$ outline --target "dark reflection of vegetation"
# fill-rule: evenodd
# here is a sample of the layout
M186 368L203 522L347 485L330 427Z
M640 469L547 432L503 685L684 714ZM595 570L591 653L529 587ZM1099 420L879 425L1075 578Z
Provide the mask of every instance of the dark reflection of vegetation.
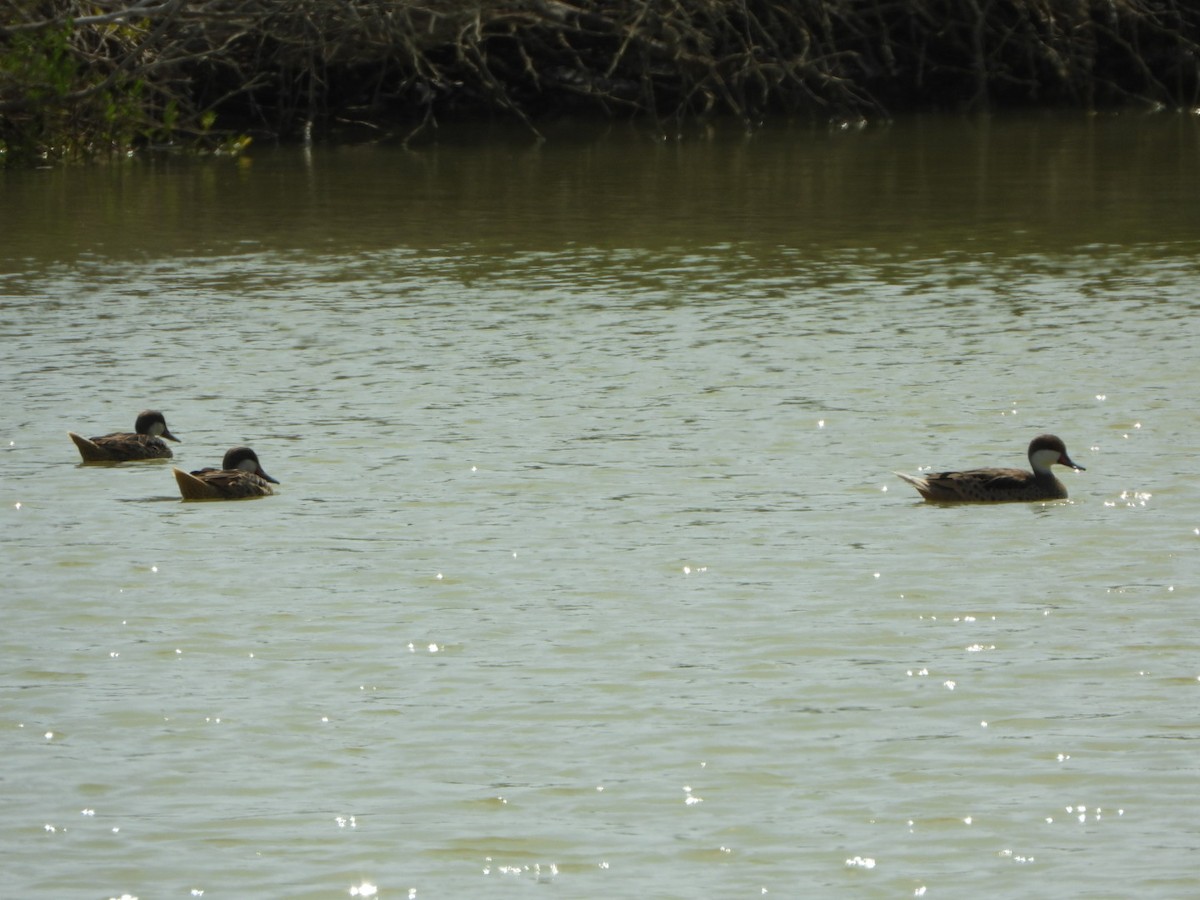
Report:
M505 4L440 0L5 0L0 23L0 151L9 159L89 155L171 143L238 151L243 131L281 138L306 138L344 127L409 138L449 119L498 113L522 121L533 131L550 116L581 113L644 118L665 129L699 117L733 117L750 127L769 115L801 113L831 118L879 117L901 108L971 109L1026 104L1067 105L1084 108L1132 103L1171 108L1196 106L1200 89L1200 5L1191 0L835 0L592 0L514 0Z

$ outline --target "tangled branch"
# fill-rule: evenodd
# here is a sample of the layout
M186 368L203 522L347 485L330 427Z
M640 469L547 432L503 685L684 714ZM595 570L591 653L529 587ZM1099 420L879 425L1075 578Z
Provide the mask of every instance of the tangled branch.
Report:
M659 122L728 115L752 126L769 115L882 116L901 108L976 109L989 106L1038 103L1084 107L1131 102L1164 107L1195 107L1200 99L1200 7L1191 0L847 0L511 0L505 3L445 0L0 0L0 105L0 148L55 144L74 132L78 143L149 144L211 132L214 116L235 129L288 138L353 122L385 132L430 126L445 117L499 112L535 127L540 118L567 113L649 117Z

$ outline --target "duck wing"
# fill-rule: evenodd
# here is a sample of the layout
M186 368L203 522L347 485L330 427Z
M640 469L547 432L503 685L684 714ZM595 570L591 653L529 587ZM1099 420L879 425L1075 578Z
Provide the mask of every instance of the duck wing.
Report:
M1030 474L1018 469L983 468L971 470L930 473L918 479L908 478L926 499L941 502L996 502L1010 499L1029 487Z
M173 471L183 499L238 499L271 495L273 491L268 482L253 473L235 469L224 470L211 468L206 468L188 473L176 468Z

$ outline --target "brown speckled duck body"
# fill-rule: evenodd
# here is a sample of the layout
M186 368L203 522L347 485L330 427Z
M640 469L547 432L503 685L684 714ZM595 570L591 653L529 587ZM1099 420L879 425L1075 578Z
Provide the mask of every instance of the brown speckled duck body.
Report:
M1055 435L1044 434L1034 438L1027 449L1032 471L1009 468L984 468L961 471L951 471L915 476L899 472L894 473L914 486L926 501L943 503L972 503L1033 502L1066 499L1068 495L1067 489L1052 473L1051 466L1057 464L1064 465L1076 470L1085 470L1069 458L1063 441Z
M241 446L232 448L225 453L221 469L206 468L188 473L175 467L173 471L183 499L188 500L218 500L245 499L270 495L274 493L270 485L280 483L264 471L255 452L248 447Z
M84 462L115 462L165 459L173 457L172 450L161 438L180 442L169 430L162 412L155 410L144 410L137 416L134 433L121 432L90 438L85 438L73 432L67 432L78 449Z

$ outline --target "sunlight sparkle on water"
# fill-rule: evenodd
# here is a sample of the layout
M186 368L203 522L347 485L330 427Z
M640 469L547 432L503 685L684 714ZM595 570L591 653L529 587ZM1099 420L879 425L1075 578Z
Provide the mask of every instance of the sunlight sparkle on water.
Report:
M373 897L378 893L378 889L376 885L364 881L361 885L353 886L349 889L350 896L355 897Z
M1008 858L1019 863L1033 863L1035 857L1016 854L1012 850L1006 849L1001 851L1000 851L998 855L1003 858Z
M1089 808L1085 805L1081 804L1076 806L1068 805L1065 808L1068 815L1073 815L1080 824L1087 822ZM1101 821L1103 817L1103 810L1099 805L1091 810L1093 821ZM1120 817L1124 815L1124 808L1118 808L1116 815ZM1053 821L1050 816L1045 819L1048 823Z
M538 882L545 876L558 876L557 864L550 864L544 870L539 862L532 865L496 865L496 873L504 875L517 876L530 875ZM491 874L491 861L489 856L487 865L484 870L484 874Z

